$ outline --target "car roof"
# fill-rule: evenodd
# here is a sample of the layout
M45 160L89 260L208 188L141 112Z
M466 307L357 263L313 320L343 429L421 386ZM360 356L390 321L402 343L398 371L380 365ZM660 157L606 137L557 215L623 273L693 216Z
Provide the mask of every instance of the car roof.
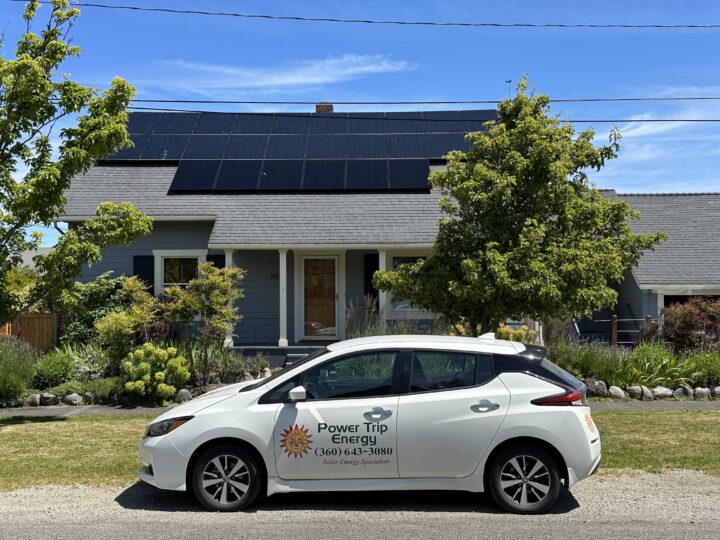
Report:
M426 335L390 335L359 338L337 342L330 345L326 348L332 352L348 349L361 350L375 348L379 346L386 347L408 347L430 349L471 350L470 351L504 354L513 354L522 352L527 348L521 343L495 339L494 334L486 334L477 338L467 337Z

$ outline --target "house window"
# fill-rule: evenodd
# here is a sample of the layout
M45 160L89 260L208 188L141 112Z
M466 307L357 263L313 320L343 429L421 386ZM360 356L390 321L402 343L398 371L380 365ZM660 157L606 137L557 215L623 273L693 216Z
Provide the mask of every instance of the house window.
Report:
M393 299L391 303L391 308L394 313L401 314L417 313L421 310L412 304L409 300L395 300ZM411 264L416 262L419 260L425 260L427 256L408 256L405 255L401 256L392 256L392 269L395 270L401 265L406 264Z
M186 286L189 281L198 277L199 257L163 257L163 288L174 285L182 286Z

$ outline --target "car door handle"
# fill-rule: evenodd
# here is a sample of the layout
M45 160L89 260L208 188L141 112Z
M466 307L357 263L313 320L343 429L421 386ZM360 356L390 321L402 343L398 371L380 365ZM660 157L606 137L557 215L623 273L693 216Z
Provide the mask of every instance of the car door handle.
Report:
M494 403L487 400L482 400L475 404L471 405L471 411L478 413L484 413L492 411L499 409L500 405L498 403Z
M391 410L384 409L380 407L376 407L369 411L363 413L364 418L369 421L381 421L386 419L390 417L394 412Z

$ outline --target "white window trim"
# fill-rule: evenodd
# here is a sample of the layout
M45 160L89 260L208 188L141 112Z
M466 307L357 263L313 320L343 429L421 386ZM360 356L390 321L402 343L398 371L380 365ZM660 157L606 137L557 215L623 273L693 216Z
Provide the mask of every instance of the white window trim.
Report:
M194 250L153 250L154 262L154 295L158 297L162 296L163 290L163 260L166 258L197 258L200 265L206 262L208 249Z
M406 320L435 319L437 316L431 312L423 309L401 310L393 309L393 302L391 293L387 293L387 298L385 303L384 316L386 320ZM393 270L393 257L409 257L426 258L431 255L431 250L409 249L406 250L398 249L384 251L385 263L384 268L388 270ZM382 270L383 266L381 263L380 267ZM384 255L381 251L380 256Z

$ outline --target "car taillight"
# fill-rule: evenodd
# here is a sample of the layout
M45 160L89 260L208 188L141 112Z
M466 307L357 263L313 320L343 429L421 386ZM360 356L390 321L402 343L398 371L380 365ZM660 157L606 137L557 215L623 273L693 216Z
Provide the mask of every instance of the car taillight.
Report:
M567 388L566 392L560 395L556 394L549 396L532 400L531 403L535 405L552 406L585 406L584 395L578 390L571 388Z

